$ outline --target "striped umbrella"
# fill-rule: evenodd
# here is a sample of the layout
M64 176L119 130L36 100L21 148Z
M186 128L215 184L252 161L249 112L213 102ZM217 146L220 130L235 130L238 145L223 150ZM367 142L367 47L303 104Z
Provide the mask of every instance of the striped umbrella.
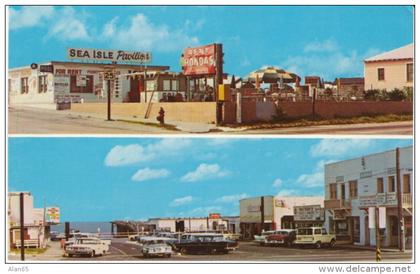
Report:
M255 82L255 83L259 82L268 83L275 83L279 82L286 83L292 83L296 82L297 79L300 79L300 77L294 73L289 72L277 67L273 66L268 66L254 71L250 73L247 77L251 82Z

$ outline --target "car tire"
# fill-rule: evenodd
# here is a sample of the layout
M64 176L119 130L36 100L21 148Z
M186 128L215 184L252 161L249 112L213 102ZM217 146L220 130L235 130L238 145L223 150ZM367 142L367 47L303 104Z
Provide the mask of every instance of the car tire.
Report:
M68 254L68 257L73 257L73 254Z
M319 241L315 243L315 248L320 249L322 247L322 243Z
M171 254L166 254L165 257L170 258L171 256Z
M215 248L214 248L210 250L210 254L214 255L218 253L218 250Z
M292 242L291 241L287 241L286 244L286 246L290 248L291 246L292 248Z
M186 255L188 253L186 248L184 247L180 249L180 253L183 255Z
M94 250L92 250L91 255L90 253L91 257L95 257L95 255L96 255Z
M333 239L332 239L329 245L330 248L334 248L336 244L336 241Z

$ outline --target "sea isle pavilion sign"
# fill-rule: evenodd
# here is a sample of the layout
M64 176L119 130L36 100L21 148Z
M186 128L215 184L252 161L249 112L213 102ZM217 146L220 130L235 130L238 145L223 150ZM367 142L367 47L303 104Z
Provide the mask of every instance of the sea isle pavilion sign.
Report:
M90 61L104 62L127 63L137 63L146 64L151 62L152 56L150 52L131 51L119 50L106 50L96 49L74 48L67 48L67 58L71 60Z

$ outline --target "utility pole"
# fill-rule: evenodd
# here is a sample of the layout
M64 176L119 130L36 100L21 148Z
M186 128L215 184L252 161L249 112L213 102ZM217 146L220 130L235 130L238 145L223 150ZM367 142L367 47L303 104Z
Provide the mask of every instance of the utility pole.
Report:
M21 261L24 261L25 259L25 254L24 233L24 194L22 191L20 194L20 233L21 251Z
M111 80L107 80L107 121L111 121Z
M399 225L398 229L399 243L399 247L400 251L404 252L405 250L405 237L404 224L404 220L402 204L402 195L400 169L400 149L396 147L396 181L397 195L398 217Z
M265 211L264 204L264 196L261 196L261 204L260 208L261 216L261 234L263 231L265 221L264 212Z
M379 262L382 260L381 255L381 246L380 241L381 241L379 225L379 208L377 205L375 208L375 226L376 232L375 230L376 240L376 261Z

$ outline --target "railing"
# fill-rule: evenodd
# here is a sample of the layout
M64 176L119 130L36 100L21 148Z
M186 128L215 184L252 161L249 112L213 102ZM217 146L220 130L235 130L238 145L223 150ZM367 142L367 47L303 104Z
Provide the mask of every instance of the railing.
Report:
M325 200L324 202L324 206L326 209L330 209L351 208L351 200L341 199L334 199L332 200Z
M405 207L412 207L412 193L405 193L407 194L402 194L402 206Z

